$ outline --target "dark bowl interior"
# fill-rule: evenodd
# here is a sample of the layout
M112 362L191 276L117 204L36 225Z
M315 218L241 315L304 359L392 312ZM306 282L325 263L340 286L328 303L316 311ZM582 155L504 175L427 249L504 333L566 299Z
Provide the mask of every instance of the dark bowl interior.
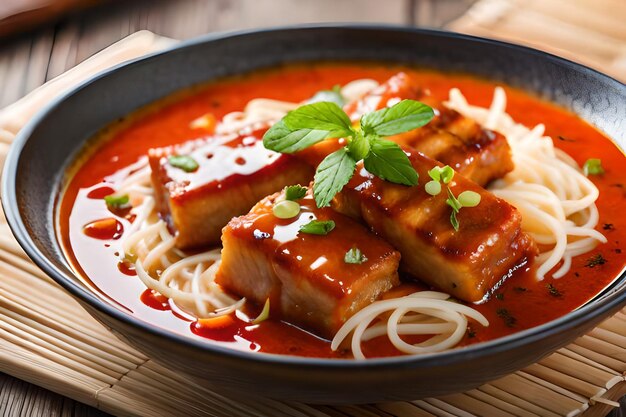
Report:
M356 403L414 399L467 390L528 365L583 334L626 303L626 280L623 276L609 289L591 303L559 320L494 341L436 355L357 361L310 359L239 352L176 335L146 323L114 307L86 289L69 268L55 235L55 207L65 170L87 139L101 128L134 110L180 89L215 78L296 61L335 60L374 60L429 67L445 71L463 71L520 87L572 110L610 136L624 149L626 126L626 86L595 71L538 51L503 43L449 33L396 27L366 26L288 28L211 36L185 43L170 50L128 63L97 76L48 106L22 130L7 160L4 172L2 201L10 224L18 240L33 260L57 282L71 292L91 314L122 338L163 364L186 374L210 387L248 394L253 393L276 398L325 403Z

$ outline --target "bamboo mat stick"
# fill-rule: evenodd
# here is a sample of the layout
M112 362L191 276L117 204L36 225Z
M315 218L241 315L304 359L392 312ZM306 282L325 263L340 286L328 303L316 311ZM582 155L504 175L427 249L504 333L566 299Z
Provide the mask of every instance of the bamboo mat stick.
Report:
M514 404L503 400L499 398L482 391L475 389L470 391L466 392L467 395L482 401L486 403L491 404L495 406L500 409L517 416L521 415L530 416L537 416L537 414L533 413Z
M191 416L222 415L284 415L292 417L307 417L340 416L369 417L382 414L414 416L531 415L551 416L570 415L586 410L593 402L605 402L609 406L616 406L606 395L616 393L624 386L626 325L626 316L623 311L565 349L522 371L465 393L410 402L401 402L362 406L313 406L297 403L286 403L264 398L234 398L214 392L151 361L113 336L89 315L69 296L31 263L8 233L4 217L0 213L0 368L9 373L119 415L140 416L165 416L183 414ZM110 48L89 64L89 71L106 67L108 62L140 53L140 45L150 51L158 38L144 33L124 42L118 47L128 49L123 53ZM0 112L0 153L11 141L14 133L2 129L2 117L21 109L35 110L40 101L36 94L13 106L10 112ZM57 82L55 88L42 88L48 98L65 83ZM73 73L74 81L85 75L77 70Z
M451 413L448 411L443 409L436 406L431 403L424 400L419 400L415 401L410 402L420 408L428 411L439 417L457 417L456 415ZM464 415L468 415L465 412Z
M450 404L460 409L467 410L471 415L486 416L516 417L515 415L497 407L495 404L488 403L469 395L465 393L455 394L440 397L440 400L444 401L448 404Z
M600 393L606 392L606 390L583 381L576 380L566 375L559 374L540 364L534 364L517 373L518 375L554 392L569 398L579 403L579 406L582 406L588 402L588 399Z
M626 334L622 334L614 333L609 330L602 327L597 327L590 332L589 335L605 341L622 348L622 353L626 355L626 349L623 348L626 347Z
M619 79L626 80L626 34L621 16L626 16L626 2L610 0L602 0L595 2L588 0L578 1L574 4L566 0L480 0L463 16L447 26L452 30L475 35L496 38L518 43L545 50L595 68Z
M399 416L412 417L432 417L436 415L424 409L419 408L412 404L407 402L395 402L393 403L382 403L376 405L377 409L384 411L391 415Z
M580 406L579 402L572 399L567 396L557 393L544 386L524 378L518 374L513 374L491 383L491 384L513 395L527 399L530 402L544 409L552 412L558 415L566 415L572 410L577 410Z
M558 414L538 406L531 402L525 397L521 397L517 396L497 387L494 383L480 386L477 390L493 396L505 402L513 404L518 407L533 415L540 415L546 417L557 417Z
M624 21L620 16L626 16L626 10L625 8L620 15L619 10L612 9L615 13L607 13L596 5L592 7L583 2L579 2L578 5L587 7L572 7L571 0L552 0L548 1L542 0L515 0L519 7L523 7L530 8L536 12L553 17L576 26L620 40L626 41L626 30L624 30ZM622 2L619 6L623 6L626 3Z
M160 50L174 42L169 39L157 36L147 31L140 31L123 39L111 47L109 47L87 59L77 66L67 71L61 76L54 79L39 87L17 102L5 108L0 114L0 126L12 133L16 133L35 113L39 109L62 91L78 84L98 72L119 63L151 52Z

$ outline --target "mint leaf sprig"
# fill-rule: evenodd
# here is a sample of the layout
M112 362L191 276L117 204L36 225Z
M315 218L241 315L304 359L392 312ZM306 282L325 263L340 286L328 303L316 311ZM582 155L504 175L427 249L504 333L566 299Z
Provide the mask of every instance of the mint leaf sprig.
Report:
M386 181L409 186L418 185L418 175L404 152L396 143L383 139L386 136L398 134L424 126L435 116L431 107L413 100L403 100L396 105L363 115L358 126L353 126L347 114L335 102L323 101L304 105L290 112L266 132L263 138L264 146L268 149L283 153L294 153L307 148L328 138L344 138L348 141L346 146L328 155L319 165L314 176L313 195L318 207L326 207L340 190L346 185L353 175L357 162L363 160L365 168L374 175Z

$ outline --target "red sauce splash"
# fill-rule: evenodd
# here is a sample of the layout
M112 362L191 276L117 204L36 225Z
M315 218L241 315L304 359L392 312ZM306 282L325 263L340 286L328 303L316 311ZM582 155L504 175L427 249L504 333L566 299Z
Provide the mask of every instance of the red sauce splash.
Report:
M112 188L107 186L102 186L104 187L99 187L92 190L87 194L87 198L94 199L101 199L114 193L116 191Z
M140 297L141 302L150 307L156 310L166 311L171 309L168 298L157 292L151 289L147 289L143 291Z
M125 275L131 276L135 276L138 274L137 273L133 264L125 260L118 262L117 266L119 271L123 273Z
M122 236L124 228L121 222L114 218L106 218L93 221L87 224L83 228L83 233L88 236L96 239L105 240L117 240Z

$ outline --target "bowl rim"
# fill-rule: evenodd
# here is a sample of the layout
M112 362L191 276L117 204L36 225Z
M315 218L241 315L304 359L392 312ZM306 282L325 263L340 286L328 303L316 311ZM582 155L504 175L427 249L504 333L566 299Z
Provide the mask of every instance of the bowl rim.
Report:
M420 367L443 366L477 359L528 345L559 332L574 328L592 318L597 317L626 304L626 287L605 295L602 300L589 303L555 320L496 339L442 352L422 355L405 355L381 358L373 358L362 361L353 359L315 358L257 352L244 351L179 334L126 312L103 299L94 292L78 282L76 274L66 274L54 265L37 247L34 241L37 237L31 235L22 220L17 203L17 193L15 180L22 151L37 126L51 113L70 97L99 80L125 68L134 66L162 55L201 44L239 37L253 36L270 32L288 32L304 30L364 30L419 34L461 40L467 42L490 45L516 50L526 54L537 55L578 71L616 83L626 91L626 84L596 70L549 53L517 44L441 30L418 28L404 25L378 24L331 23L321 24L289 25L265 28L217 32L180 42L175 45L121 63L99 72L54 98L34 115L16 135L7 155L2 175L0 200L8 223L17 241L32 261L57 283L81 302L123 324L184 347L204 351L221 357L256 363L262 363L278 366L292 366L329 370L334 369L364 369ZM626 270L622 270L611 287L626 277ZM60 249L63 245L55 238Z

